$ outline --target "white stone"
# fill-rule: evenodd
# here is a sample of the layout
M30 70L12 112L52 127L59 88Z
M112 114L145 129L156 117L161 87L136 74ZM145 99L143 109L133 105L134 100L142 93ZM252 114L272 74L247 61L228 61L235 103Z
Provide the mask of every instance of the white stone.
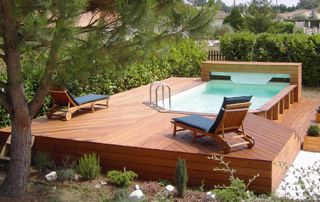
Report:
M45 177L47 181L53 181L57 179L57 175L56 171L51 171L53 172L48 173Z
M215 200L215 194L210 191L206 193L206 198L209 200Z
M82 177L78 174L75 174L74 179L75 181L76 179L76 181L80 179Z
M107 182L105 181L100 181L100 185L107 185Z
M307 183L310 182L315 181L314 185L318 185L320 180L320 173L316 171L320 166L320 153L312 152L300 151L293 163L293 167L289 168L286 175L279 186L276 191L276 195L279 197L286 197L291 199L305 201L306 199L304 194L304 190L298 185L299 177L303 177L301 180L305 182L306 189L310 192L312 197L319 196L320 190L320 186L314 186L310 187L311 183ZM309 170L308 175L302 176L301 170ZM296 170L300 168L300 171ZM290 166L289 164L285 166ZM313 170L313 172L310 171Z
M135 190L141 190L139 185L137 183L135 186Z
M143 192L140 190L136 190L132 192L131 192L129 196L129 198L134 199L142 199L144 196Z
M100 184L96 184L94 187L94 188L98 189L102 186Z
M174 191L174 186L170 185L167 185L165 188L165 190L169 193Z

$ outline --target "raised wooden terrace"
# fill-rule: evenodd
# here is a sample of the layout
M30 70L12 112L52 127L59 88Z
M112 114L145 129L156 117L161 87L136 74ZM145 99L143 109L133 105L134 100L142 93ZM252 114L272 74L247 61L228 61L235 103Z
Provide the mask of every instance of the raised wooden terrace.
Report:
M191 134L187 132L182 132L175 137L172 136L172 127L170 121L173 117L181 116L183 114L161 113L143 104L149 97L149 86L143 86L138 88L123 92L112 96L109 109L98 110L94 113L80 113L69 121L55 120L49 120L42 118L34 120L32 127L33 133L36 137L34 151L40 151L49 153L58 161L68 157L77 157L86 153L96 152L99 156L104 170L129 168L138 173L141 179L155 180L162 179L173 180L176 162L179 157L186 159L189 175L189 182L193 185L200 185L202 181L207 186L228 183L228 175L212 169L218 166L218 162L206 158L212 155L222 155L218 146L209 138L203 138L194 143ZM297 123L309 123L313 106L305 110L299 109L306 106L302 103L294 103L297 107L292 108L282 115L277 123L249 113L245 121L245 128L248 133L255 138L256 144L253 149L241 148L224 156L226 161L230 161L230 166L237 170L237 175L246 181L250 178L259 173L260 175L252 184L251 188L258 192L268 192L275 191L284 174L284 169L277 165L278 161L291 164L300 148L301 138L297 132L303 131L308 127ZM171 78L164 81L169 85L174 93L204 83L200 79L182 78ZM0 130L2 143L10 132L10 128ZM301 117L299 121L286 115L288 114ZM317 102L311 101L312 106Z

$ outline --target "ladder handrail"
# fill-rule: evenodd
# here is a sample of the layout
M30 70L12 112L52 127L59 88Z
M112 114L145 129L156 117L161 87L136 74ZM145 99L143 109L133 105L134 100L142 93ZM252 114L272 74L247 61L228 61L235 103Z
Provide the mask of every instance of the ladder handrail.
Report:
M171 89L169 85L165 83L159 82L161 81L155 81L157 82L153 82L150 86L150 92L149 103L151 107L152 105L152 90L153 86L156 86L154 93L155 91L155 99L156 97L155 103L155 107L158 108L158 91L161 86L163 108L164 106L164 102L165 88L168 89L169 99L169 107L171 110Z

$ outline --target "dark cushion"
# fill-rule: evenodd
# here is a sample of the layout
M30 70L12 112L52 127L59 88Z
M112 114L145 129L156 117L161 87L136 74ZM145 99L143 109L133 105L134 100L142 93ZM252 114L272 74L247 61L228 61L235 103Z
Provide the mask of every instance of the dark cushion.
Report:
M242 96L238 97L224 97L224 101L223 102L222 107L226 107L224 106L231 104L243 103L250 102L252 98L252 96Z
M252 97L253 96L241 96L239 97L224 97L224 102L223 100L222 106L219 112L215 122L208 131L208 132L213 133L217 128L222 120L224 114L224 110L221 109L227 105L232 104L243 103L250 102Z
M74 99L75 102L79 105L92 102L101 100L106 99L110 98L108 97L110 96L102 95L93 94L89 94L87 95L75 98Z
M208 132L208 131L213 124L214 124L215 120L204 117L197 115L192 115L190 116L181 117L177 118L173 118L174 121L177 122L185 124L192 127L197 128L204 131Z

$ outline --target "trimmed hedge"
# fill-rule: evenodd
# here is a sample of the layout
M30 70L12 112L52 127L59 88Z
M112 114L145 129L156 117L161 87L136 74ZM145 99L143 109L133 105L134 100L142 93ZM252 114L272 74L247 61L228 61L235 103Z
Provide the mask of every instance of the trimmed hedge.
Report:
M221 52L226 56L226 60L235 61L251 61L274 62L298 62L303 64L303 69L302 73L303 81L303 85L308 86L320 86L320 35L313 35L311 36L303 34L277 34L265 33L256 35L251 33L243 32L239 33L228 34L221 38Z
M182 42L170 48L166 54L158 57L146 58L141 62L125 67L115 67L111 65L103 67L100 73L92 75L87 80L80 80L76 78L65 85L73 95L78 96L90 93L105 94L111 95L123 91L143 85L145 85L157 80L162 80L171 76L190 77L198 77L200 73L200 63L207 58L207 53L201 45L196 44L194 40L188 39L184 39ZM35 68L34 61L24 61L25 69L28 73L25 79L25 89L27 98L30 100L34 94L38 84L38 79L42 69L40 68ZM10 124L9 116L0 105L0 128ZM49 97L47 97L43 106L40 110L37 116L43 116L50 106L51 101ZM42 61L43 64L46 61Z

